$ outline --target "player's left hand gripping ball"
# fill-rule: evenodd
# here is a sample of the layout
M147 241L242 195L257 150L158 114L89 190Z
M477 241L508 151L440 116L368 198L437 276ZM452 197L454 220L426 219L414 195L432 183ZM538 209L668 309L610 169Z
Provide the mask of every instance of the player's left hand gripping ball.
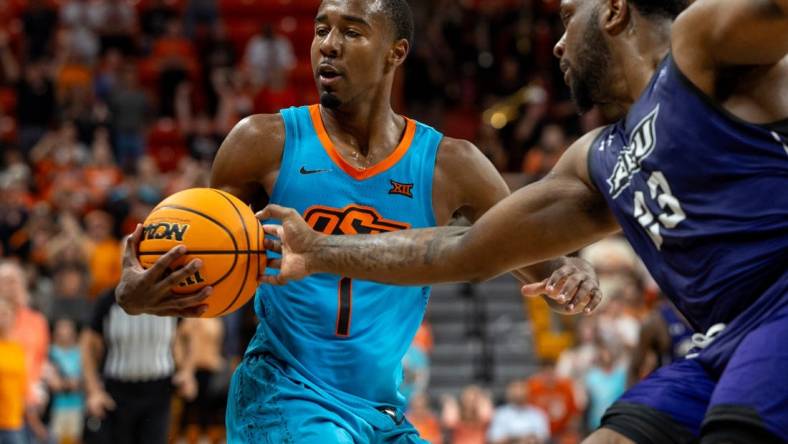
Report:
M256 277L265 266L265 254L261 246L263 237L262 228L249 207L230 194L219 190L203 188L186 190L172 195L156 206L142 226L137 228L127 243L123 273L118 290L119 303L130 313L148 313L160 315L213 317L228 314L243 306L254 294L257 284Z

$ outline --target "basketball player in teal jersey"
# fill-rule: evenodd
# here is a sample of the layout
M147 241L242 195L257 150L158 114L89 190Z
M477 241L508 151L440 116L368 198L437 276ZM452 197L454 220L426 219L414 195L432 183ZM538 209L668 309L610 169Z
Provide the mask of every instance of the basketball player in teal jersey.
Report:
M660 287L698 333L691 337L695 348L689 355L657 370L631 388L605 412L600 429L587 439L586 444L673 443L734 444L788 443L788 261L788 0L697 0L683 12L685 0L561 0L561 17L567 30L554 49L578 107L584 110L596 105L614 123L585 135L571 146L546 178L517 192L484 214L471 228L446 227L401 231L374 236L324 236L311 230L296 212L271 205L260 216L281 219L284 225L263 227L285 242L280 274L267 278L275 284L319 271L406 285L482 279L580 247L621 229Z
M281 114L252 116L239 124L227 137L213 165L211 186L227 190L259 209L267 193L271 202L296 208L315 230L328 234L376 233L448 224L456 212L473 221L509 194L506 184L491 164L471 142L444 137L433 129L392 112L389 101L395 71L407 57L414 27L406 0L325 0L317 13L311 54L322 105L281 110ZM403 417L404 399L397 391L402 379L401 361L421 322L430 291L427 287L398 287L324 274L282 287L261 285L254 305L261 324L233 378L226 417L229 442L304 443L334 443L421 442L416 432ZM161 271L184 251L175 249L147 271L142 271L133 253L140 236L139 227L128 242L122 281L116 293L121 305L129 312L168 315L197 315L206 290L196 296L173 296L168 289L198 268L196 261L162 280ZM552 302L557 311L574 312L595 307L600 297L593 272L581 261L561 259L521 271L519 275L526 281L537 283L552 275L565 283L552 293L567 292L564 305ZM574 298L593 302L579 306Z

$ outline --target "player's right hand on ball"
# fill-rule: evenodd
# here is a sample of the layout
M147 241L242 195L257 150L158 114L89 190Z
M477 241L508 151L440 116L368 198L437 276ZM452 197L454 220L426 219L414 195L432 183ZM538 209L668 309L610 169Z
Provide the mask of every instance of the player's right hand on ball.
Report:
M186 253L186 247L181 245L173 248L163 255L148 269L143 268L137 257L137 249L142 237L142 225L138 224L133 233L125 239L121 278L115 294L117 302L127 313L134 315L146 313L161 316L196 317L204 313L208 306L201 303L212 293L212 287L206 287L195 294L178 294L171 291L173 287L198 271L202 265L202 260L194 259L184 266L168 274L171 265Z
M281 221L281 225L263 225L263 229L266 235L265 241L265 249L282 255L281 259L268 259L267 268L279 269L279 273L275 275L265 274L259 277L260 282L276 285L283 285L292 280L298 280L312 273L309 268L313 248L320 237L324 235L312 229L296 210L273 204L270 204L255 215L260 221L272 219Z

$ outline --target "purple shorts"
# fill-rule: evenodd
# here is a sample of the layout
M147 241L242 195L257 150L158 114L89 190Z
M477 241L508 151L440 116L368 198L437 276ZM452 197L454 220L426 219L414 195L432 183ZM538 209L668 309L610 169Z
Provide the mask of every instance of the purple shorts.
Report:
M763 320L735 341L735 347L725 346L730 350L726 359L720 359L720 352L713 350L716 343L693 359L684 359L657 370L625 393L605 414L601 426L621 432L619 424L643 423L641 428L648 434L665 434L666 442L682 442L696 438L704 431L721 423L736 424L767 431L781 440L788 441L788 328L788 310L781 308L775 314Z

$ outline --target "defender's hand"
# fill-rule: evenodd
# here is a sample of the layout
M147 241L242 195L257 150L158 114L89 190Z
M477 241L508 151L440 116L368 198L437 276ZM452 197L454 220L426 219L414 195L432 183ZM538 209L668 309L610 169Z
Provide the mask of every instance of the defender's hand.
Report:
M198 271L202 265L201 259L194 259L184 266L168 275L164 274L175 261L186 253L186 246L176 246L162 256L147 270L143 268L137 257L137 248L142 236L142 226L138 224L133 233L126 238L125 242L120 283L116 289L116 301L128 314L135 315L144 313L162 316L195 317L201 315L209 307L201 303L212 293L212 287L206 287L195 294L178 294L171 291L173 287Z
M521 290L523 296L528 297L543 296L553 310L562 314L576 314L581 313L590 314L602 303L602 294L599 288L599 284L596 274L584 260L572 259L556 271L547 279L541 282L524 285Z
M310 253L317 240L323 235L311 229L296 210L271 204L255 215L259 220L276 219L281 221L281 225L264 225L263 228L266 235L277 237L275 240L267 237L264 241L266 250L278 253L282 255L281 259L268 260L267 268L279 269L279 275L260 275L258 281L276 285L285 285L288 281L301 279L312 273L309 269Z

